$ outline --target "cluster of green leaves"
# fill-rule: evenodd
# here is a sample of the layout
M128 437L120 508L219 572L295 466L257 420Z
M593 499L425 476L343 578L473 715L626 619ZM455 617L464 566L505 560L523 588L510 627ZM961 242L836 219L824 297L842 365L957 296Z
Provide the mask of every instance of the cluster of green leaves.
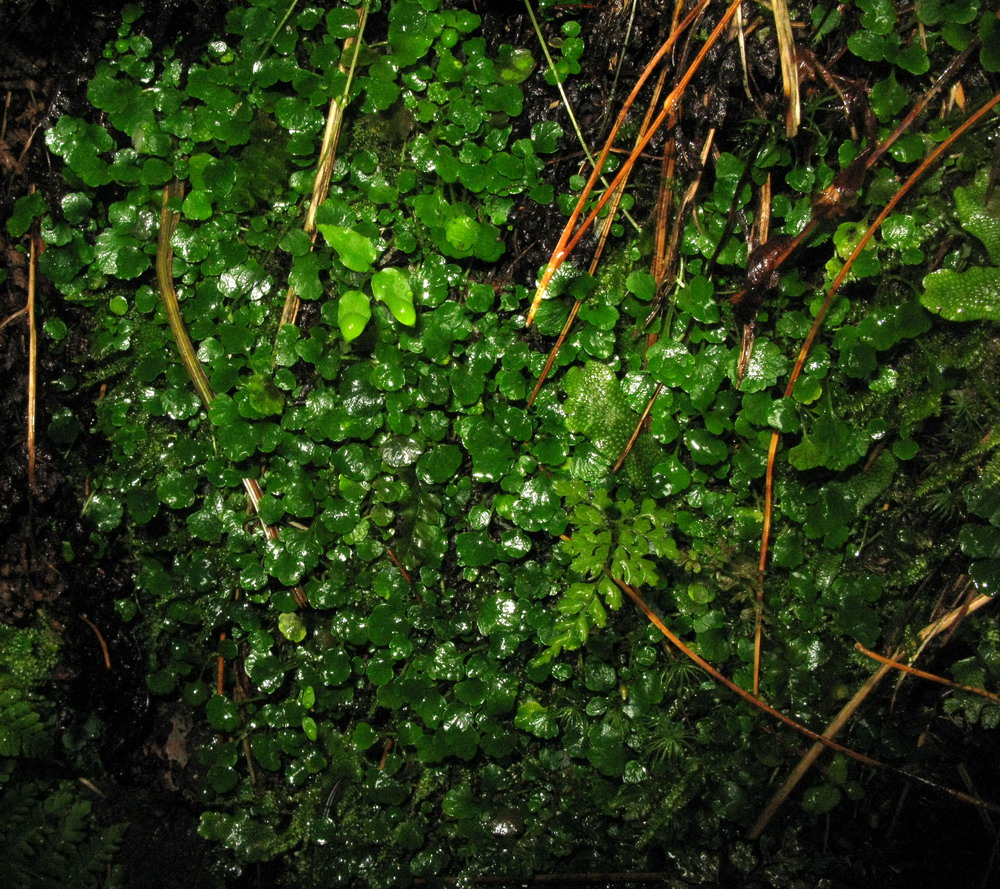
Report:
M127 827L125 822L98 829L92 823L90 802L82 799L70 782L61 782L53 786L40 782L22 782L3 792L4 819L0 827L0 848L4 850L5 884L13 889L55 889L66 884L67 875L72 874L73 885L89 888L120 886L121 868L113 863L115 854Z
M34 626L14 627L0 624L0 806L5 814L0 825L0 847L3 851L4 884L16 889L64 886L67 873L73 873L74 882L83 887L112 887L121 870L111 864L127 825L122 823L100 828L93 821L90 802L84 799L77 785L47 778L59 753L53 746L54 707L48 686L62 647L56 632L44 624L45 616L40 614Z
M290 18L263 54L274 17L266 2L236 9L205 59L189 64L153 53L130 12L89 89L108 126L64 117L48 136L73 190L47 221L46 269L68 298L94 307L94 378L122 372L98 407L98 429L113 451L85 508L102 534L128 529L137 554L136 597L121 599L118 611L163 640L148 681L155 694L182 696L223 739L203 746L196 763L206 807L201 830L245 861L271 858L309 840L309 855L325 861L322 845L337 835L342 877L368 865L374 881L494 866L496 848L517 849L513 866L528 875L536 862L590 845L569 826L547 663L530 663L557 617L544 601L563 586L561 562L549 559L567 514L551 476L569 459L572 439L554 389L529 414L523 402L542 361L518 331L525 289L501 290L471 273L503 251L500 232L518 201L550 202L540 157L557 149L562 129L552 121L523 124L521 82L535 70L529 50L502 45L489 54L473 14L405 0L387 10L387 44L362 44L350 96L355 113L317 221L323 239L313 251L298 225L326 100L347 87L337 68L342 40L355 34L356 10L304 11ZM560 669L559 692L578 732L572 756L607 776L646 781L640 740L627 731L616 706L618 672L600 657L585 671ZM161 188L174 176L188 180L172 263L182 310L216 397L203 412L178 361L152 279ZM563 355L610 356L617 309L587 309L585 333ZM214 656L241 663L253 690L245 703L214 690ZM275 332L284 275L310 308L309 323ZM267 540L244 514L242 478L261 480L260 518L281 528L277 540ZM392 844L372 859L372 826L413 854L401 863ZM572 807L607 810L607 786L601 783ZM658 685L629 706L653 724ZM258 791L245 778L244 739L266 789ZM340 784L340 824L330 819L326 798ZM499 803L493 788L517 784L516 802ZM312 608L299 610L289 588L301 583ZM398 745L381 769L375 765L386 736ZM647 643L643 664L661 658Z
M995 366L989 332L975 321L966 340L921 306L917 282L956 198L960 223L991 250L986 192L968 174L984 162L976 146L935 175L913 205L889 218L826 319L831 333L812 350L792 398L778 397L828 286L864 229L854 219L816 230L808 246L829 260L824 268L788 267L760 317L752 363L737 387L735 338L723 295L741 288L746 262L745 235L730 217L755 212L754 192L771 175L773 231L795 236L810 219L813 200L861 150L819 100L806 109L810 156L803 162L773 123L752 118L758 157L742 157L743 136L721 145L681 239L678 283L651 348L637 335L657 300L644 239L623 242L593 277L564 265L537 313L537 332L552 339L579 298L580 315L533 407L525 402L544 360L520 328L528 291L489 278L517 206L553 202L542 159L562 146L558 123L523 120L524 80L546 89L529 48L486 44L477 14L429 0L399 0L375 10L359 44L357 7L285 9L261 0L232 8L223 33L197 62L154 50L131 8L88 90L106 124L64 116L47 136L71 191L46 219L44 269L68 299L93 308L93 352L82 382L110 381L95 428L112 447L85 509L101 534L127 533L136 559L136 592L117 609L158 641L149 687L197 708L210 732L193 763L205 808L200 831L245 863L295 853L296 885L389 884L459 872L528 876L556 860L575 870L644 869L648 850L685 836L712 847L751 818L784 754L774 745L747 757L755 720L662 647L658 632L625 608L613 577L637 585L681 637L749 688L761 486L771 433L781 432L772 571L767 587L764 689L770 701L819 726L840 692L867 674L848 653L856 640L870 646L904 626L915 580L943 566L955 548L935 543L931 495L959 484L965 494L961 545L982 583L997 563L995 502L968 478L982 451L961 462L942 455L989 429L996 404L977 380ZM927 48L905 41L891 5L858 3L854 58L879 57L871 104L883 136L897 125L922 72L939 68L969 22L920 6ZM172 267L187 327L216 396L204 411L177 356L153 277L162 188L175 177L187 182ZM314 245L301 229L327 102L344 95L350 114ZM862 194L858 217L883 205L895 182L948 127L941 121L899 142ZM841 761L804 802L816 814L860 793L856 778ZM576 75L583 59L580 22L566 17L554 79ZM933 439L960 391L967 392L965 436ZM287 283L305 302L302 325L276 329ZM260 520L279 529L272 540L247 516L243 480L261 482ZM216 692L216 657L238 665L245 695ZM81 425L61 414L48 427L53 440L68 446ZM648 422L619 473L611 471L655 392ZM831 33L842 13L817 5L811 19ZM39 211L27 204L15 214L18 227ZM300 609L291 590L299 584L312 607ZM868 728L867 744L893 734ZM594 852L596 829L611 842ZM260 782L248 781L248 753Z
M51 750L51 738L48 725L51 705L41 692L41 687L48 681L57 657L59 647L55 634L40 627L16 628L0 624L0 754L0 786L15 770L18 758L35 759L45 757Z
M954 191L955 206L963 228L978 239L984 247L991 266L972 266L960 271L953 267L940 268L924 278L924 291L920 300L925 307L949 320L956 321L987 320L1000 321L1000 301L996 298L1000 287L1000 194L990 193L988 171L984 170L969 187L958 186ZM964 258L955 253L950 257L952 266L962 263Z

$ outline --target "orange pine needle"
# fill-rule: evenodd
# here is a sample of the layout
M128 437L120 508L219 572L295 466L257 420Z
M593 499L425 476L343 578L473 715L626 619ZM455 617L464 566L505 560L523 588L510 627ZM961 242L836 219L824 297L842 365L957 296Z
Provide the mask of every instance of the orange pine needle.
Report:
M657 65L672 48L683 33L701 14L708 4L708 0L701 0L678 25L646 66L623 105L622 109L610 131L605 144L585 185L576 206L570 216L541 278L526 319L525 326L530 327L540 304L555 273L568 256L575 244L568 246L583 209L600 176L617 136L638 94ZM648 138L633 155L637 157L647 146ZM734 1L727 18L738 8L739 0ZM663 116L662 111L655 125L656 130L662 122ZM578 235L576 241L589 226L589 220ZM609 195L617 185L617 179L608 190Z
M547 377L561 348L565 341L582 305L582 300L576 300L562 329L546 360L545 364L526 405L531 407ZM604 251L611 228L611 222L617 212L624 190L624 182L614 190L614 197L607 218L588 270L591 275L595 274L596 270ZM654 94L654 99L648 109L640 128L639 139L645 133L649 125L653 107L661 92L664 78L665 70L658 81Z
M866 656L899 671L953 688L982 696L1000 704L1000 695L995 694L979 688L958 683L940 676L927 672L874 652L866 648L860 643L856 643L855 648Z
M80 617L91 629L97 638L101 648L105 665L107 669L111 670L111 662L109 648L101 632L94 622L93 622L85 615L81 614Z
M844 746L811 730L767 704L732 681L691 649L671 631L647 604L637 590L627 583L613 576L608 570L604 569L605 575L627 594L657 629L682 653L721 684L751 704L816 742L842 753L862 763L874 766L883 766L881 762Z
M664 121L677 105L690 82L714 44L739 7L741 0L734 0L693 61L672 91L667 95L663 106L618 172L603 195L574 234L565 242L561 239L540 283L526 321L526 327L530 325L552 277L589 229L621 183L630 175L632 168ZM589 193L585 189L577 208L581 208ZM598 160L598 167L602 166L607 154L607 148ZM568 223L564 236L569 229ZM677 35L671 35L671 41Z
M409 585L413 586L413 579L403 566L391 547L386 546L387 552L391 560Z
M37 328L35 310L36 282L39 238L33 231L30 237L29 268L27 306L29 341L27 424L27 446L28 458L27 469L29 490L34 491L36 486L35 470L36 466L36 425L37 403L37 373L38 359ZM32 185L31 194L36 190Z
M909 176L897 192L880 212L857 243L832 284L800 350L784 393L784 398L792 397L794 389L808 355L834 298L842 285L855 261L884 221L933 164L968 130L1000 102L1000 92L990 99L960 125L927 156ZM765 475L765 496L761 547L758 571L759 582L758 603L763 602L763 580L766 568L772 521L773 503L774 471L780 432L774 429L771 436ZM759 687L760 653L760 620L759 616L755 631L754 674L753 685L755 692Z
M225 658L220 655L217 659L217 679L216 683L217 687L217 693L220 695L224 694L224 680ZM219 635L219 642L221 643L225 641L227 636L224 630Z

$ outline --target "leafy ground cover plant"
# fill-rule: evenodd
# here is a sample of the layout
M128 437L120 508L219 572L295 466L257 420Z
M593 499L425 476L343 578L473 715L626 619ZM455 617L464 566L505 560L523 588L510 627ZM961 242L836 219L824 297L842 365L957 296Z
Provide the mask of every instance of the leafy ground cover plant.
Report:
M825 863L801 864L793 853L814 817L862 812L886 830L892 809L879 798L900 780L873 770L872 761L915 762L914 774L939 784L950 744L985 745L1000 709L966 690L932 698L906 684L915 725L892 716L884 700L842 740L869 764L839 754L808 788L783 840L743 840L799 742L685 661L643 614L623 608L623 584L638 591L695 653L815 732L875 669L853 645L908 651L939 599L956 609L997 584L995 414L994 208L985 147L970 141L941 163L857 259L790 398L780 397L798 349L865 226L913 166L987 94L997 66L993 16L929 3L904 11L887 2L798 8L804 97L795 134L760 85L777 83L771 13L741 20L730 38L714 5L683 53L708 59L698 71L677 65L691 89L659 137L628 118L622 132L659 156L621 200L640 232L607 218L611 255L588 268L575 256L551 277L526 333L532 278L502 279L497 266L533 218L570 216L576 196L557 194L545 164L575 150L547 102L585 96L587 26L627 27L611 13L545 8L551 66L535 44L497 37L473 9L426 0L316 8L263 1L235 6L202 57L155 49L131 6L88 87L94 115L61 117L46 137L71 190L45 215L43 273L95 319L86 382L107 382L95 427L112 449L84 509L101 535L126 538L135 563L135 592L115 604L150 639L149 690L185 702L198 715L200 747L187 768L202 808L201 835L227 848L235 867L284 858L288 885L393 884L434 877L682 869L696 885L736 874L751 884L813 879ZM949 82L941 114L912 126L833 210L827 202L903 119L912 101L964 50L982 69ZM936 664L968 687L995 686L998 638L978 610ZM349 109L313 235L304 227L329 101ZM774 429L783 434L774 485L775 533L766 588L757 576L767 452ZM654 3L640 8L636 53L668 38L671 22ZM771 266L757 248L789 244L809 226L800 263ZM727 298L750 286L761 298L754 317L735 315ZM81 425L60 414L48 434L70 446ZM550 343L576 318L531 405ZM302 302L296 322L278 325L289 287ZM768 646L757 677L753 640L758 614ZM43 212L35 197L17 206L16 229ZM737 326L756 332L744 369ZM173 288L179 302L173 325L163 297Z

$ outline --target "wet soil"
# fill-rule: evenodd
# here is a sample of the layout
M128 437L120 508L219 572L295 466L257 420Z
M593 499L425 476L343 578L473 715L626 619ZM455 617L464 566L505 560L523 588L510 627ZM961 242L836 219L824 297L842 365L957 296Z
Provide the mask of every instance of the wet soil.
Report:
M126 822L129 826L117 858L125 889L222 885L211 871L211 851L196 833L199 806L181 778L186 740L174 733L172 703L151 704L145 685L147 658L141 644L117 618L112 604L131 590L132 568L125 553L98 546L81 514L88 495L90 470L105 458L105 443L88 432L101 384L85 387L75 383L88 345L86 312L64 301L39 277L33 299L38 352L35 367L36 437L29 445L28 424L30 337L28 306L31 236L14 237L0 224L0 252L7 275L0 283L0 417L6 435L0 451L0 621L17 627L44 621L59 632L64 642L49 694L57 709L58 753L47 778L79 781L92 802L95 821L104 825ZM0 22L0 220L7 221L18 198L37 188L50 206L57 205L65 189L58 162L45 149L45 132L64 112L87 117L86 87L95 63L120 18L121 2L37 4ZM149 36L161 44L184 34L193 53L198 34L210 34L221 13L222 3L167 2L149 16ZM70 446L56 445L46 433L52 418L69 408L81 427ZM60 318L70 333L59 342L44 334L43 325L50 318Z

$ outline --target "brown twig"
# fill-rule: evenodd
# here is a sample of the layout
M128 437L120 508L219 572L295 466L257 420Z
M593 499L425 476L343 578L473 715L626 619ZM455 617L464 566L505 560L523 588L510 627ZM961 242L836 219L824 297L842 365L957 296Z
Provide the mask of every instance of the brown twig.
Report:
M38 250L39 239L32 226L30 238L28 287L27 296L27 309L29 342L27 398L27 471L29 490L33 492L36 487L35 469L36 465L36 425L37 403L37 372L38 358L37 329L35 308ZM29 192L34 194L35 188L33 184Z
M104 662L107 669L111 670L111 662L109 648L101 632L94 622L93 622L85 615L81 613L80 617L90 628L96 636L102 651Z
M854 647L866 656L892 668L913 676L931 681L956 689L985 697L1000 704L1000 695L975 687L961 684L929 672L919 669L885 656L881 655L866 648L859 641Z

